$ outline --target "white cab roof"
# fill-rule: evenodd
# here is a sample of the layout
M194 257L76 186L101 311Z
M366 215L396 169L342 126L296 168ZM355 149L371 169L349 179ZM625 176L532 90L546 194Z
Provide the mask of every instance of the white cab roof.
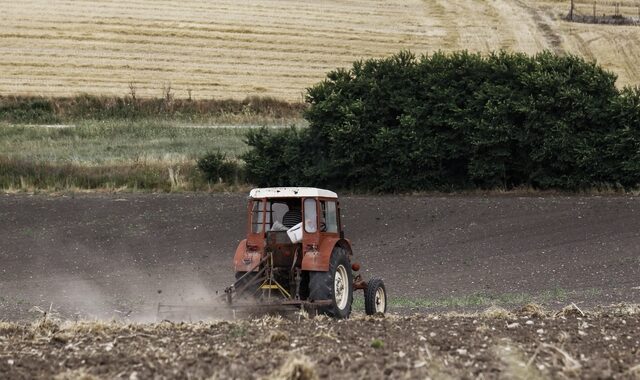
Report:
M328 190L306 187L275 187L271 188L255 188L250 191L250 198L276 198L280 197L284 198L293 197L317 197L336 198L338 197L336 193Z

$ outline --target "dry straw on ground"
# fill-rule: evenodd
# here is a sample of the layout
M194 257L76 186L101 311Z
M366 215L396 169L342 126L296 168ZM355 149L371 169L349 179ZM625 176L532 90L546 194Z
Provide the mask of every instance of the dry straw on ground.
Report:
M505 314L494 311L482 313L371 317L357 315L346 321L337 321L326 318L266 317L203 323L178 323L140 324L92 322L61 322L43 316L33 324L0 323L0 372L13 377L32 377L36 375L58 379L147 378L155 376L207 378L254 378L304 380L330 377L338 379L364 378L471 378L498 376L504 378L591 378L596 377L633 378L638 372L637 305L623 305L579 313L567 312L578 308L574 304L561 313L554 313L536 305L527 305ZM372 340L384 343L372 347ZM521 322L512 329L507 325Z

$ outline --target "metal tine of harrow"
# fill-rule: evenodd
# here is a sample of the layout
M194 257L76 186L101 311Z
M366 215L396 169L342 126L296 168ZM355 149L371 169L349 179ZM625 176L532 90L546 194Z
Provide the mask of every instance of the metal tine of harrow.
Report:
M261 280L260 276L265 272L267 268L266 266L259 271L255 273L253 271L268 260L268 256L264 256L255 266L249 270L242 276L236 280L232 286L227 289L232 289L233 293L239 294L243 294L250 286L254 285ZM236 284L241 283L248 275L252 275L252 278L241 286L236 289ZM221 296L224 298L226 295Z

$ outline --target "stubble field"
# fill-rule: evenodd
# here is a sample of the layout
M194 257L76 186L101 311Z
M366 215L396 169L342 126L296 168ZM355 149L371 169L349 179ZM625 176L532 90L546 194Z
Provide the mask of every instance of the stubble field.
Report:
M240 321L191 324L162 323L150 325L111 323L57 323L42 321L30 325L0 324L0 373L15 379L29 378L82 379L86 380L150 378L255 379L411 379L415 378L458 379L482 378L489 379L601 378L636 379L640 377L640 327L637 307L614 308L586 313L571 307L556 313L545 312L532 304L510 312L494 309L478 314L443 314L377 317L358 317L345 321L332 321L325 318L290 317L265 317Z
M84 92L93 94L124 95L134 86L138 96L162 97L162 89L170 83L176 97L187 98L189 89L195 98L217 97L241 99L250 94L266 95L292 101L301 101L305 88L321 80L326 72L337 67L348 67L355 59L386 56L405 48L418 53L464 49L483 52L502 49L533 53L546 49L562 53L572 53L595 60L620 76L619 85L638 84L640 79L640 27L593 25L569 23L560 19L568 13L568 1L542 1L472 0L456 2L442 0L380 1L364 0L309 2L294 0L283 1L253 0L240 3L230 0L205 3L194 1L88 1L52 2L32 0L18 2L2 1L0 19L0 71L0 94L33 94L49 96L71 95Z

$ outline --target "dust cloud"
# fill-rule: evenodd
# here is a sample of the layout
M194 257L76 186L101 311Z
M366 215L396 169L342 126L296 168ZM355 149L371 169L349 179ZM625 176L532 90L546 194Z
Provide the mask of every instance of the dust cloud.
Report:
M223 288L200 278L197 273L177 272L170 275L156 274L129 269L118 273L116 278L112 280L113 274L100 277L83 275L63 274L48 277L42 286L29 285L13 291L19 302L12 302L21 309L17 311L22 320L41 317L45 312L53 317L65 320L88 320L117 321L141 323L157 322L166 319L173 321L192 321L221 319L226 316L216 311L226 303L222 302Z

